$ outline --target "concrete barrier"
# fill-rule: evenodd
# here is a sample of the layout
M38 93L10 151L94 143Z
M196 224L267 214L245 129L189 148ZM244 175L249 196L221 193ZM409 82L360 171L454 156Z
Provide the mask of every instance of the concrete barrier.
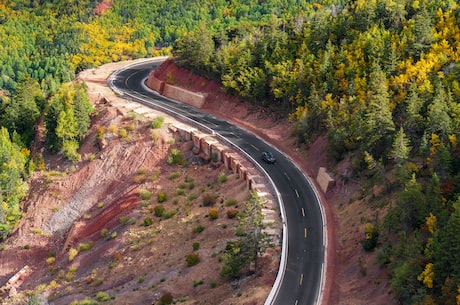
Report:
M323 192L326 193L331 186L335 185L335 181L333 177L328 173L326 168L324 167L320 167L316 178L319 185Z

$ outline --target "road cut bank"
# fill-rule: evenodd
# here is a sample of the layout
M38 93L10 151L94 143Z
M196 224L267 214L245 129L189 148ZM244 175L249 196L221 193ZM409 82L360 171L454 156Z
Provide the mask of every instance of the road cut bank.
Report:
M202 108L207 97L207 93L198 93L170 84L165 81L159 79L154 75L154 71L152 71L149 76L146 82L147 87L168 98L174 99L198 108ZM326 193L331 187L335 185L335 180L325 167L321 167L318 171L316 178L318 184L323 192ZM237 167L235 172L241 171L245 172L245 169L239 169L239 164L230 165L229 156L222 156L222 160L227 163L225 165L233 170L230 166ZM254 182L251 177L247 180L249 189ZM214 153L209 150L210 155Z
M202 108L207 96L207 93L196 93L168 83L159 79L154 75L154 71L152 71L149 76L147 80L146 85L151 89L166 97L191 105L197 108Z

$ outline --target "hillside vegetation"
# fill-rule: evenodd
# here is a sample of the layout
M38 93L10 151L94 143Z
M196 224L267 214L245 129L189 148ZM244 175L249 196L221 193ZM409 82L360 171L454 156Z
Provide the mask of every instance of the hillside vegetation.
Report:
M97 1L70 1L8 0L0 4L0 38L3 43L0 47L0 94L1 155L0 182L0 235L5 239L22 215L18 204L27 192L26 177L40 166L40 155L30 156L35 124L43 117L47 130L49 147L74 160L79 158L77 149L91 110L80 87L61 87L61 83L71 80L78 71L107 62L173 52L178 63L206 77L219 80L227 91L292 120L300 143L312 143L317 136L326 136L329 142L328 155L333 160L350 159L351 169L346 173L338 173L343 183L360 181L364 192L377 184L384 186L385 213L366 225L362 243L364 251L377 251L378 263L390 270L390 282L401 304L460 304L460 178L459 174L460 98L460 8L455 0L291 1L268 0L212 1L143 1L131 0L107 1L109 10L96 10ZM60 129L69 118L74 123Z
M179 63L211 78L219 78L226 90L262 106L289 116L297 128L296 132L300 142L311 143L318 135L327 135L329 157L338 161L344 158L351 159L351 174L339 173L343 183L353 180L362 181L363 191L377 183L385 186L387 204L386 215L367 224L362 242L365 251L378 249L377 260L384 267L391 269L391 283L398 298L403 304L460 304L460 253L459 249L460 209L459 149L458 140L460 123L459 50L460 36L459 21L460 7L453 1L354 1L326 4L312 4L289 19L274 16L256 25L247 25L233 28L222 33L205 26L178 40L174 50Z

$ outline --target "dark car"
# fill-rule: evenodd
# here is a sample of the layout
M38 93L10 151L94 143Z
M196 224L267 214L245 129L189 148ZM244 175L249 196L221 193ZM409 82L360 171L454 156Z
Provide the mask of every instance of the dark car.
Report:
M271 152L265 151L263 152L262 153L262 160L267 163L269 164L273 164L277 161L276 160L273 156Z

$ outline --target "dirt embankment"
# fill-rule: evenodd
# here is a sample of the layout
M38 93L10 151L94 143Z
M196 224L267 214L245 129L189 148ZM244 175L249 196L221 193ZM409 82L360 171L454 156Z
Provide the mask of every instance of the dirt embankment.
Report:
M255 274L248 274L233 285L226 279L220 277L221 257L228 241L235 237L235 231L238 221L232 215L241 210L249 194L246 181L217 163L184 167L167 163L172 149L178 149L186 156L194 156L190 149L194 144L175 137L169 127L175 120L168 116L116 97L106 86L106 78L119 64L111 64L81 73L77 79L85 80L96 107L96 112L88 135L79 151L82 157L80 162L72 164L57 155L48 154L43 150L47 167L45 171L36 173L30 182L31 190L23 205L27 213L14 233L2 246L0 253L0 287L27 264L31 269L15 296L15 290L1 292L2 304L22 304L25 293L42 300L46 299L56 305L84 299L105 300L105 304L152 304L170 293L175 300L187 304L194 304L198 301L213 304L258 304L266 298L278 270L279 249L270 249L260 261L261 269ZM188 264L186 258L191 254L199 260L196 266ZM152 121L159 118L164 120L161 128L152 128ZM210 197L216 201L204 204Z

